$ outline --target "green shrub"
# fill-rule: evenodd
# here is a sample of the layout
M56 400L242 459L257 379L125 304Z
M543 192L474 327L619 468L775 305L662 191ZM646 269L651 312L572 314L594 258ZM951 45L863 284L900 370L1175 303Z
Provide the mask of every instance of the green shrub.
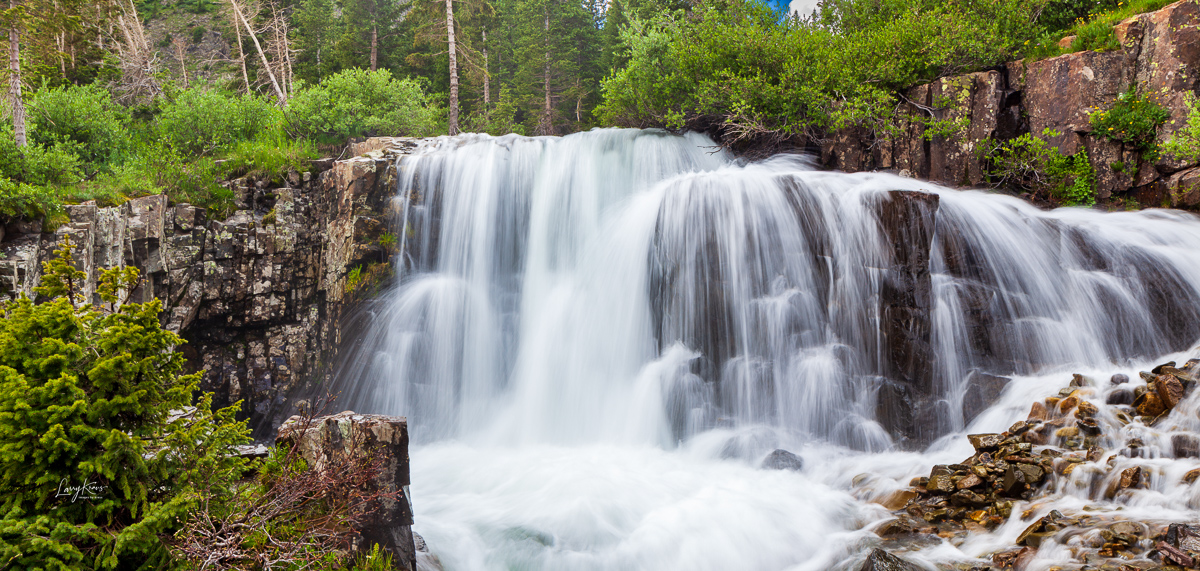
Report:
M377 135L402 136L429 136L439 132L442 112L430 99L417 81L406 78L394 79L388 70L369 71L358 69L350 69L326 78L318 85L308 86L300 85L292 98L286 111L287 130L295 137L315 138L324 143L344 143L348 138Z
M1090 115L1090 122L1096 135L1120 142L1141 152L1146 159L1153 160L1157 155L1156 135L1158 128L1170 118L1170 112L1158 103L1159 96L1139 94L1136 87L1131 87L1127 92L1121 93L1111 109L1093 111Z
M315 143L310 140L291 138L280 132L261 134L253 139L239 142L228 154L222 170L235 176L248 174L260 178L269 178L276 182L281 181L289 171L304 172L310 168L310 161L319 157Z
M96 85L42 88L30 99L29 108L31 117L30 142L48 147L66 143L71 144L71 149L92 171L120 162L132 151L133 142L127 125L130 119L126 109L112 101L110 93L105 89Z
M1051 0L1039 21L1046 32L1035 42L1021 51L1027 59L1036 60L1055 56L1065 53L1057 44L1063 37L1077 36L1066 52L1075 52L1085 50L1107 51L1120 48L1113 31L1115 25L1138 14L1157 10L1170 4L1172 0L1105 0L1093 2L1082 0ZM1070 13L1076 14L1075 21L1067 22L1064 18ZM1054 12L1055 5L1066 6L1061 12Z
M219 184L222 174L215 161L208 157L187 158L167 147L149 147L136 157L115 169L111 175L99 178L95 182L84 185L83 190L100 196L115 197L119 200L141 196L164 193L175 203L189 203L210 209L213 215L218 217L232 212L234 205L234 191Z
M191 39L192 43L200 43L203 39L207 31L205 27L201 26L194 26L190 31Z
M80 159L73 153L77 146L68 142L56 144L49 147L34 143L22 148L16 144L11 125L0 125L0 176L16 182L34 185L58 185L71 184L80 180L82 168Z
M117 569L164 568L170 561L165 542L187 514L201 503L194 490L201 487L211 492L207 500L219 503L242 473L245 462L233 454L233 446L249 440L245 423L234 422L234 407L211 412L211 394L193 402L200 375L182 375L186 359L174 349L184 341L159 325L160 302L121 303L138 279L133 268L108 270L101 276L99 291L103 306L91 306L82 297L82 273L72 267L69 243L47 264L38 293L50 301L38 304L23 296L0 306L0 515L0 560L13 569Z
M1087 51L1096 51L1100 52L1121 49L1121 44L1117 39L1112 23L1104 21L1093 21L1076 28L1076 36L1070 45L1070 52Z
M26 219L47 218L59 213L62 209L59 197L52 187L36 186L12 181L8 179L0 178L0 219L12 220L17 219Z
M1182 160L1191 161L1200 159L1200 104L1194 94L1188 94L1185 99L1188 113L1185 125L1178 129L1172 138L1163 145L1162 150Z
M282 111L265 98L254 95L236 95L206 87L198 87L174 93L163 106L158 118L157 126L158 138L181 155L190 156L212 156L233 147L237 142L250 139L260 132L277 126L282 118Z
M1063 155L1043 139L1027 133L1019 137L1003 142L988 140L981 145L983 157L990 166L988 173L1000 185L1024 189L1055 199L1069 206L1092 206L1095 202L1095 175L1086 152L1083 148L1072 155ZM1055 137L1060 134L1048 129L1043 132L1043 137Z

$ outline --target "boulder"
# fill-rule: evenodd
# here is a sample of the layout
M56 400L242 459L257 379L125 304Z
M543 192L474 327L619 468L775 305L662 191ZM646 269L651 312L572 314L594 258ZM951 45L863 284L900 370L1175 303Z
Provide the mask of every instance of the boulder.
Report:
M803 470L803 459L787 450L777 449L768 454L761 464L761 468L765 469L799 471Z
M392 554L395 569L410 571L416 570L416 548L411 528L413 516L407 493L409 481L408 432L406 418L377 415L361 415L347 411L334 415L315 418L308 422L300 417L292 417L279 428L276 444L296 447L310 468L321 472L338 459L353 454L369 454L373 457L382 457L383 468L363 492L367 496L377 493L389 494L362 507L368 518L354 531L357 535L355 545L356 551L367 552L376 544Z
M861 567L859 567L859 571L920 571L921 567L917 566L876 547L868 556Z

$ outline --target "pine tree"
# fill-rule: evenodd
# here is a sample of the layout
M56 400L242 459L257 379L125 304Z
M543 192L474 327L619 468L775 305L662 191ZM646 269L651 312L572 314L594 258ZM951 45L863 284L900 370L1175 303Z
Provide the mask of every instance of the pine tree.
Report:
M211 412L211 394L190 406L200 375L181 375L185 360L175 349L183 340L159 325L160 302L124 303L138 276L134 268L106 270L96 290L104 305L94 307L81 298L83 273L73 267L70 239L44 267L43 283L36 291L48 301L36 304L25 296L0 306L0 559L10 568L115 569L161 565L169 556L163 541L198 502L197 487L218 478L230 487L245 465L230 450L247 439L245 424L233 421L234 408Z

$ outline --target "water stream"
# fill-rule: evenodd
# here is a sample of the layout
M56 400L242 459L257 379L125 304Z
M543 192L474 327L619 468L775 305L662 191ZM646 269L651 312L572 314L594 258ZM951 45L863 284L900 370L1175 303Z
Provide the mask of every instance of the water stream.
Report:
M870 528L889 515L875 500L939 463L955 463L971 453L962 432L999 431L1025 416L1032 401L1058 392L1074 372L1131 374L1195 344L1200 332L1200 219L1167 210L1109 214L1079 208L1042 212L1012 197L954 190L891 175L820 172L802 157L782 156L753 164L733 159L701 135L631 130L600 130L558 138L463 136L431 140L399 164L400 284L372 307L372 325L339 373L345 409L408 416L412 433L414 526L448 570L759 570L851 568L878 539ZM1144 510L1197 519L1200 497L1176 477L1158 480L1142 496L1102 509ZM991 534L924 548L912 560L928 563L969 560L1010 544L1025 525L1015 521ZM777 447L793 451L806 462L802 472L759 469L762 458ZM989 374L1013 378L991 407L970 404ZM1175 430L1200 429L1195 397L1176 409ZM1084 484L1035 509L1094 502ZM1114 426L1114 432L1160 443L1171 431ZM888 217L889 204L917 218ZM1058 556L1044 548L1046 565Z

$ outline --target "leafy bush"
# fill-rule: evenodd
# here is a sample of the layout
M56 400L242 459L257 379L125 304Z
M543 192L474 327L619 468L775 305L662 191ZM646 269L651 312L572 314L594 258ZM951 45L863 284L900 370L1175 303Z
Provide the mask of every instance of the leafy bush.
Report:
M1040 20L1046 32L1031 45L1025 47L1022 51L1027 58L1034 60L1057 56L1063 53L1087 50L1107 51L1121 48L1112 29L1115 25L1138 14L1157 10L1170 4L1172 0L1104 0L1094 3L1081 0L1061 0L1062 4L1077 4L1076 9L1087 8L1086 14L1079 11L1073 12L1078 15L1073 22L1064 23L1062 16L1056 16L1054 12L1044 13ZM1059 41L1068 35L1077 37L1065 51L1058 46ZM1047 5L1048 10L1061 2L1056 0ZM1066 14L1073 9L1068 9L1061 13Z
M288 138L284 133L262 133L253 139L239 142L229 153L222 169L226 172L236 175L250 174L252 176L280 181L289 171L302 172L309 170L309 161L319 157L315 143L309 140Z
M209 394L190 407L200 375L181 375L185 358L174 349L184 341L159 325L160 301L142 304L122 303L139 278L133 268L105 271L98 292L104 306L91 306L82 297L82 273L72 267L70 241L47 264L39 294L50 300L37 305L25 297L0 305L0 474L0 558L11 568L100 569L163 567L170 557L163 540L200 501L192 491L202 482L215 493L209 499L218 503L240 476L245 462L232 454L232 446L248 441L248 429L233 419L233 407L212 412Z
M1032 191L1060 201L1067 206L1089 206L1095 204L1095 175L1086 152L1083 148L1072 155L1063 155L1043 139L1027 133L1019 137L1001 142L987 139L981 146L985 160L990 164L989 175L995 178L998 184ZM1047 138L1055 137L1060 134L1048 129L1041 134Z
M205 87L197 87L174 94L163 106L157 122L158 138L182 156L210 156L229 149L239 141L250 139L260 132L279 124L283 112L265 98L250 94L240 96Z
M426 136L435 134L439 131L442 112L430 99L417 81L406 78L396 79L387 70L369 71L358 69L350 69L326 78L319 85L299 87L289 102L286 117L287 130L295 137L315 138L323 142L344 143L347 138L377 135L404 136Z
M1156 136L1157 128L1170 118L1170 112L1157 102L1159 97L1155 95L1146 96L1138 93L1135 87L1131 87L1128 91L1119 95L1117 100L1111 109L1093 111L1090 115L1090 121L1095 134L1120 142L1142 152L1149 159L1153 159L1157 154Z
M97 85L73 86L56 88L43 88L34 94L29 105L31 120L30 142L49 148L61 144L69 144L71 151L93 170L120 162L132 151L133 143L127 125L129 118L127 110L113 101L108 91Z
M1176 132L1171 140L1167 141L1162 147L1163 151L1180 159L1189 161L1200 159L1200 104L1194 94L1187 94L1186 103L1188 114L1185 125Z
M204 26L196 26L190 29L191 43L198 43L202 41L207 31Z
M15 219L33 219L49 217L59 213L62 208L58 195L49 187L31 185L12 181L4 178L0 178L0 222Z
M208 157L187 158L167 147L147 147L138 156L115 169L111 175L97 179L94 183L83 186L87 191L103 196L124 198L166 193L172 202L193 204L210 209L215 217L233 212L234 191L219 184L221 171L214 160Z
M72 152L75 146L68 143L62 143L47 147L40 144L32 143L23 148L16 145L11 124L0 125L0 176L15 182L36 185L59 185L76 183L81 177L81 160Z
M943 76L976 70L1005 62L1018 47L1038 34L1035 22L1040 3L1017 0L971 0L951 3L917 0L824 3L821 15L813 20L792 20L780 25L769 8L747 0L704 0L689 14L664 15L647 22L634 22L622 33L630 63L603 82L604 101L597 111L602 122L631 126L703 127L715 122L736 139L774 133L792 134L855 125L886 129L894 116L896 90Z

